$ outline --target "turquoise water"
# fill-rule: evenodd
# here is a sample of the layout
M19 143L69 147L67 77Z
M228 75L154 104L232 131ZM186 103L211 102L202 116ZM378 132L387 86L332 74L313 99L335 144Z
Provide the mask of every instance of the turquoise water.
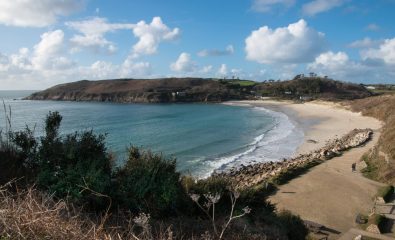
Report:
M132 144L138 146L151 149L155 152L160 152L167 156L173 156L177 158L177 167L181 172L201 177L208 176L213 170L249 164L254 162L273 161L292 155L298 145L301 133L289 120L286 115L261 108L238 106L231 106L220 104L129 104L82 102L32 101L19 100L20 98L29 95L32 91L0 91L0 98L4 99L6 105L11 106L13 129L17 130L23 128L26 124L36 129L36 134L41 135L43 128L43 121L48 111L59 111L63 117L61 132L65 134L80 130L88 130L92 129L97 133L107 133L106 144L116 155L120 165L126 157L126 148ZM0 128L4 128L4 110L1 108L0 121Z

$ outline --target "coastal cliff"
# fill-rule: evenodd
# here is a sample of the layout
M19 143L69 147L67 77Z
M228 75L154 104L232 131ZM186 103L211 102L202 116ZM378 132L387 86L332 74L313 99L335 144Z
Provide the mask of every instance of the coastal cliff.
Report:
M164 79L118 79L112 80L90 81L86 80L58 85L33 94L25 98L27 100L52 100L75 101L92 101L109 102L132 103L156 103L179 102L217 102L235 99L247 99L251 98L251 87L217 80L196 78L166 78Z

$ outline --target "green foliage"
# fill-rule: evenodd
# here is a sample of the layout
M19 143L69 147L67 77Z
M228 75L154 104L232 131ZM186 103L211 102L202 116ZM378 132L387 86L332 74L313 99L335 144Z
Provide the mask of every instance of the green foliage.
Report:
M231 185L230 180L224 177L212 176L209 177L205 179L202 179L198 180L190 185L188 191L190 193L200 194L211 193L217 193L222 195L228 192L229 192L229 186ZM186 180L184 178L183 183L184 187L186 186L185 182Z
M276 81L278 82L271 81L258 84L254 87L254 90L267 96L295 99L299 99L300 96L308 96L314 99L316 98L333 100L346 99L353 99L367 97L373 95L364 87L359 85L337 81L319 77L305 77L301 78L300 76L293 80L285 81Z
M377 195L378 197L382 197L385 201L386 202L387 202L391 201L394 193L394 186L390 185L386 185L388 186L381 187L378 191Z
M41 144L39 147L39 158L40 170L37 177L39 186L43 187L60 198L68 197L75 201L82 203L87 203L93 205L100 205L104 199L93 196L92 192L104 193L108 191L111 181L111 159L106 150L105 143L105 135L96 135L91 131L87 131L66 135L63 139L59 135L59 129L62 118L57 111L47 116L45 130L46 134L41 140Z
M117 170L114 174L115 183L114 192L115 198L121 206L137 211L149 212L155 215L159 215L163 213L175 210L182 194L182 188L179 181L180 175L176 170L176 161L173 159L165 159L161 154L155 154L150 151L143 151L133 146L129 148L129 157L124 166Z
M290 240L305 240L308 233L308 229L305 226L302 219L298 216L293 215L291 212L287 211L283 211L278 214L278 216L279 220L286 234Z
M377 154L377 150L373 150L373 151L369 153L365 153L360 159L366 163L366 167L361 170L361 174L362 173L364 177L375 180L379 179L378 178L378 174L379 167L377 163L379 161L373 161L378 157Z

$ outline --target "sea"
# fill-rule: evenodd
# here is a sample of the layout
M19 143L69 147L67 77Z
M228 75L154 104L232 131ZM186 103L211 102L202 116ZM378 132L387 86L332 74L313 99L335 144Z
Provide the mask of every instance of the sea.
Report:
M39 101L21 100L35 91L0 91L0 99L5 103L0 109L0 129L5 129L5 114L4 105L7 110L11 109L12 129L16 131L28 126L35 129L35 136L40 137L43 133L45 116L51 111L58 111L63 117L61 128L62 135L84 130L91 130L99 134L106 134L106 146L116 157L118 165L122 165L127 157L127 148L133 145L159 153L169 158L177 158L177 169L184 174L200 178L208 177L215 171L222 171L259 162L278 161L293 155L300 144L303 137L303 131L286 114L259 107L223 104L183 104L130 104L95 102Z

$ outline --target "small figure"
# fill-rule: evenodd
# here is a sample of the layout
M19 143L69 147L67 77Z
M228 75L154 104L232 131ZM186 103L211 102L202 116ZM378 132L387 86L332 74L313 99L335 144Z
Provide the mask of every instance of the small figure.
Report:
M352 172L355 172L356 170L356 163L352 163Z

